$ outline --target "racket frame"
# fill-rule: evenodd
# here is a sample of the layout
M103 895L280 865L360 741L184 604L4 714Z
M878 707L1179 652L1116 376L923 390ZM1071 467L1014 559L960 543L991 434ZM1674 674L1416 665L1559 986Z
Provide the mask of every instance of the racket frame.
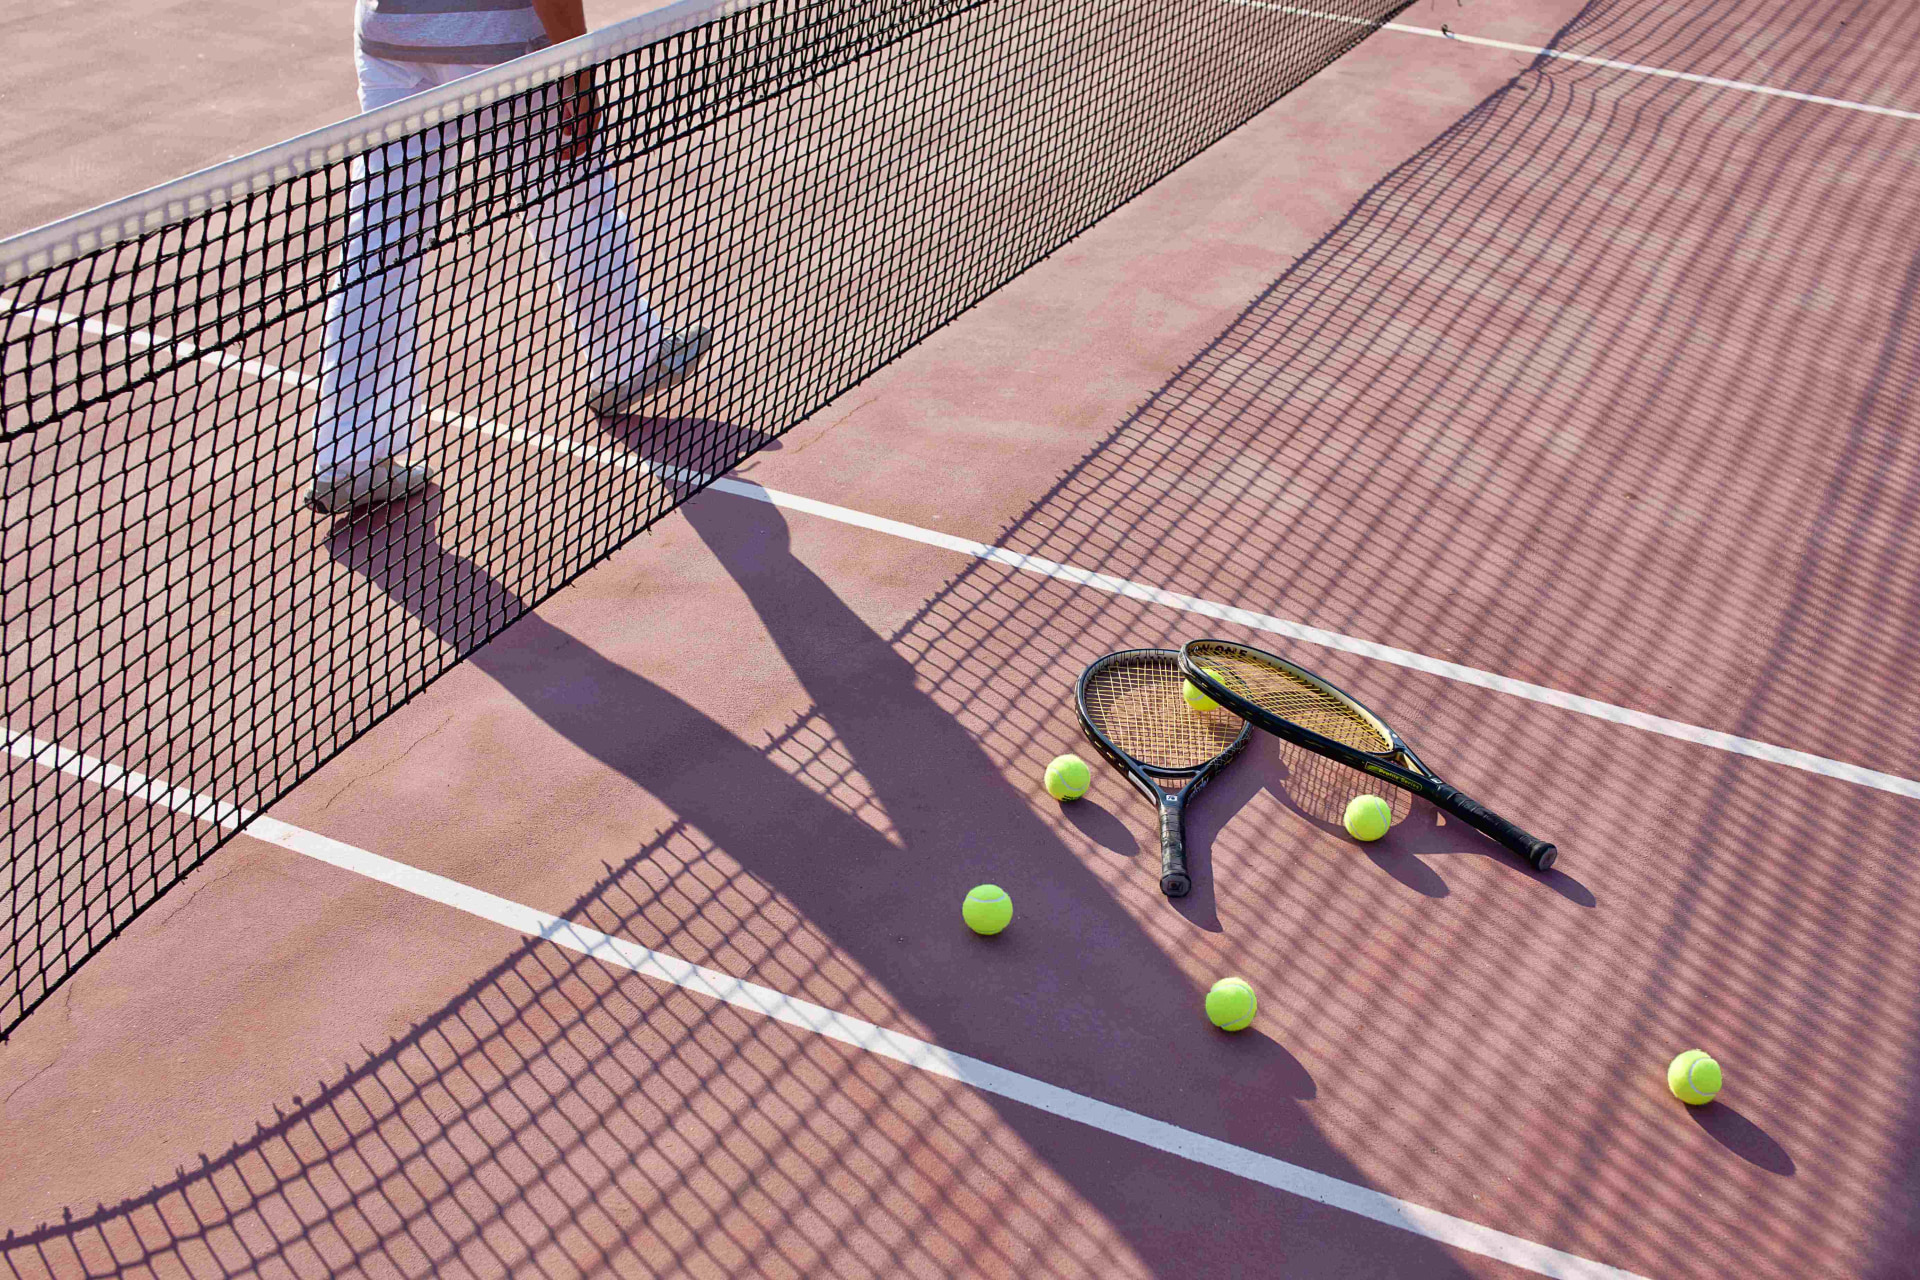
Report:
M1223 707L1268 733L1418 795L1500 843L1543 873L1557 861L1557 848L1551 843L1538 839L1455 788L1434 773L1392 727L1355 698L1327 680L1269 652L1233 641L1205 638L1187 642L1179 652L1179 665L1184 678ZM1391 745L1386 752L1371 752L1337 741L1274 714L1234 692L1209 673L1192 651L1199 645L1238 651L1252 661L1268 663L1327 693L1363 716Z
M1132 649L1113 652L1088 664L1075 684L1075 708L1083 736L1108 763L1121 771L1154 806L1159 814L1162 858L1160 885L1162 893L1169 898L1186 897L1191 888L1184 841L1184 812L1190 800L1229 763L1244 750L1251 737L1252 725L1243 718L1241 730L1226 749L1198 767L1170 768L1145 764L1118 747L1097 727L1087 705L1088 684L1101 669L1123 660L1137 660L1147 655L1173 658L1178 671L1178 653L1164 649ZM1175 791L1159 784L1159 779L1185 783Z

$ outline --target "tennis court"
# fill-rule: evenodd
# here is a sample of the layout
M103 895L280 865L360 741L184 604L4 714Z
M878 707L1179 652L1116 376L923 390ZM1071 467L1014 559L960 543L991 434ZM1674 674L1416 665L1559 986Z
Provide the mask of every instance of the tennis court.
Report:
M162 274L30 300L5 285L11 966L0 1056L0 1251L14 1275L1905 1275L1920 1238L1920 911L1904 861L1920 833L1916 439L1920 18L1890 3L1256 5L782 4L794 23L760 42L751 5L620 54L641 103L608 127L659 161L628 172L638 270L666 308L716 323L714 355L658 412L596 419L571 408L580 377L541 357L559 315L540 278L507 270L524 230L491 214L502 179L457 190L428 270L432 488L337 520L300 510L318 382L317 306L338 265L272 209L228 311ZM1101 654L1209 636L1273 649L1359 695L1451 778L1560 846L1544 874L1422 801L1260 733L1189 811L1192 895L1162 897L1154 814L1081 740L1072 688ZM0 100L70 95L56 126L11 140L24 182L0 207L9 234L344 116L352 107L344 19L311 2L266 20L296 89L277 88L251 47L215 48L218 103L166 140L115 131L82 70L98 16L40 15L38 81L16 68ZM122 107L181 87L196 42L179 30L119 86ZM1697 1046L1727 1069L1720 1099L1691 1109L1667 1091L1667 1060ZM1199 1003L1229 973L1260 993L1252 1028L1216 1032ZM992 939L965 930L958 903L978 883L1008 888L1015 922ZM1360 790L1391 800L1393 831L1363 846L1340 823ZM1070 750L1094 763L1085 799L1050 800L1040 774ZM677 101L697 115L746 81L778 92L669 136ZM346 192L329 169L303 178L337 224Z

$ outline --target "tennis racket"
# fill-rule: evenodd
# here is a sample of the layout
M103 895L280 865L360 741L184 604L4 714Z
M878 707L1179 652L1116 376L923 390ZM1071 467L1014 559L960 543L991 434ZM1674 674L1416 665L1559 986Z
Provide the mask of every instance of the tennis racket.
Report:
M1206 639L1187 642L1179 653L1179 666L1184 677L1227 710L1278 737L1418 795L1507 847L1542 872L1551 868L1558 855L1554 845L1537 838L1468 797L1433 773L1387 724L1347 694L1319 677L1266 651L1226 641Z
M1188 801L1246 746L1252 728L1240 718L1221 710L1195 711L1184 701L1178 654L1171 650L1148 649L1116 652L1087 666L1076 686L1076 707L1083 733L1101 756L1125 774L1156 808L1160 816L1162 866L1159 887L1170 898L1184 897L1191 889L1185 854L1183 814Z

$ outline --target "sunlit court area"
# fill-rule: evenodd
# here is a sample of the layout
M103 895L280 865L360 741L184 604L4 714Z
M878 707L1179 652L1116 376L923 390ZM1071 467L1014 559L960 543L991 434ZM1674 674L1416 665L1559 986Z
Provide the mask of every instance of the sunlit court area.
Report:
M1920 1274L1920 539L1920 10L1882 0L287 0L269 5L54 2L0 12L0 607L7 825L0 865L0 1250L6 1277L1912 1277Z

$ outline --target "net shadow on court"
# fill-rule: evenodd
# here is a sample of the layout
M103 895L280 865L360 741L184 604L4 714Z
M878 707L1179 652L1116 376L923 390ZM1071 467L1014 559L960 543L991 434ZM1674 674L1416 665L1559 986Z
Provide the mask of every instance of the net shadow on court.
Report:
M1848 759L1914 722L1912 690L1888 675L1911 638L1913 549L1894 535L1920 503L1901 407L1915 400L1914 263L1888 247L1914 176L1892 122L1830 116L1802 103L1723 101L1602 69L1540 65L1400 168L1227 332L1000 540L1013 548L1268 612ZM1314 1094L1335 1110L1351 1095L1396 1097L1370 1154L1381 1183L1527 1184L1538 1238L1654 1273L1895 1274L1912 1249L1916 971L1911 884L1885 852L1920 840L1912 804L1333 654L1308 661L1386 713L1468 789L1557 797L1553 830L1585 892L1530 875L1476 838L1434 827L1418 884L1321 842L1336 781L1298 776L1281 753L1258 751L1198 802L1219 894L1275 903L1266 963L1333 1038ZM136 1219L171 1251L229 1232L317 1272L316 1240L379 1220L372 1250L440 1246L433 1212L540 1219L505 1244L472 1224L461 1238L486 1259L580 1239L549 1174L502 1172L532 1128L491 1082L491 1052L621 1059L610 1094L630 1097L664 1054L706 1069L705 1015L661 1014L655 994L529 946L462 1003L296 1110L294 1119L138 1203L13 1238L10 1258L131 1241ZM1135 602L978 565L937 596L891 647L925 688L924 722L950 717L997 777L1030 776L1058 746L1024 691L1114 645L1178 643L1193 623ZM1648 5L1594 4L1562 47L1728 75L1744 72L1754 23L1773 32L1778 79L1841 97L1913 99L1914 19L1862 7L1714 6L1684 14ZM761 903L768 869L715 871L761 842L718 841L690 818L578 904L595 926L681 953L782 937L825 954L844 944L832 903L806 902L802 927ZM849 736L858 703L839 695L818 702L756 765L829 797L801 810L881 860L895 847L846 815L896 819L886 756ZM1675 1115L1620 1087L1691 1038L1739 1044L1747 1093L1701 1127L1715 1144L1676 1153ZM1009 1230L1056 1267L1085 1241L1054 1223L1074 1197L1119 1212L1041 1122L1000 1113L1053 1173L960 1166L1003 1198L1048 1206ZM633 1204L667 1203L673 1256L720 1267L763 1239L743 1225L691 1244L722 1198L705 1180L732 1152L659 1174L600 1155ZM922 1209L888 1209L884 1179L836 1128L834 1157L793 1156L761 1134L730 1145L716 1116L702 1152L735 1145L864 1211L881 1235L930 1230ZM437 1199L387 1182L303 1226L273 1198L328 1203L313 1181L418 1142L448 1151L447 1178L472 1191ZM1578 1035L1583 1055L1558 1060L1553 1124L1461 1099L1545 1029ZM917 975L860 953L865 972L828 976L854 1010L893 1002L937 1034L936 999L910 995ZM454 1086L488 1153L465 1154L465 1119L421 1121L418 1136L321 1139L361 1109L401 1128ZM846 1229L851 1268L932 1267L975 1237L941 1221L923 1254ZM1688 684L1700 654L1735 638L1697 624L1763 619L1765 640L1715 688ZM981 1099L942 1097L870 1112L880 1133L911 1130L937 1102L969 1119L936 1140L953 1151L990 1118ZM1792 1078L1811 1051L1857 1055L1868 1085L1845 1106ZM1150 981L1174 986L1161 959L1197 922L1168 911L1128 943ZM660 1115L739 1102L700 1074ZM549 1086L557 1115L603 1085L582 1065ZM830 1060L788 1105L843 1106ZM1587 783L1564 791L1524 762L1556 751ZM713 875L712 936L682 926L710 909L671 894ZM548 1028L532 1008L565 997L589 1030ZM1565 955L1580 959L1531 984L1512 957ZM1366 1024L1389 1052L1342 1054L1337 1033ZM638 1051L624 1030L644 1013L676 1034ZM1299 820L1256 835L1222 819L1257 810ZM796 1214L794 1257L811 1265L820 1227ZM1191 1261L1135 1235L1146 1270ZM1813 180L1815 165L1862 176L1841 194ZM810 1046L758 1040L786 1071ZM738 952L777 986L783 973L760 952ZM1499 894L1455 891L1491 867ZM241 1185L241 1169L260 1171L263 1211ZM1856 703L1833 704L1841 675L1864 689ZM1826 224L1847 228L1844 244L1798 233ZM728 1023L728 1041L786 1033ZM1694 1175L1711 1177L1718 1203L1701 1208ZM1139 858L1088 873L1139 877Z
M449 1007L290 1106L257 1134L140 1198L0 1241L16 1275L86 1266L210 1274L331 1274L346 1266L563 1276L596 1266L749 1275L946 1275L962 1269L1031 1275L1156 1275L1196 1265L1227 1275L1248 1261L1238 1240L1196 1240L1184 1225L1223 1208L1261 1220L1282 1205L1290 1227L1267 1240L1259 1265L1332 1266L1358 1249L1405 1274L1465 1274L1439 1245L1196 1166L616 971L542 943L520 945ZM1048 1025L1049 1059L1064 1042L1081 1061L1165 1055L1166 1009L1192 1005L1194 985L1042 822L951 708L928 694L900 646L874 633L787 548L785 516L767 504L713 496L687 509L690 521L742 588L814 702L763 748L747 744L685 703L531 614L471 659L565 739L659 795L680 817L563 913L568 919L1015 1066L1030 1052L1035 981L1093 1012ZM485 570L437 542L432 495L334 530L338 559L456 649L473 624L514 608ZM1179 1035L1182 1071L1225 1075L1221 1135L1353 1179L1298 1106L1317 1091L1298 1059L1266 1035L1216 1036ZM954 901L931 890L951 864L1025 885L1021 907L1043 920L1076 903L1066 946L992 953L954 927ZM1108 1100L1153 1112L1161 1086L1149 1076L1072 1081ZM1194 825L1202 843L1232 816L1214 805ZM954 945L974 976L958 991Z
M1337 227L996 543L1034 555L1911 777L1920 696L1904 674L1920 641L1920 552L1902 532L1920 510L1920 461L1902 424L1920 393L1920 266L1897 213L1920 189L1910 122L1774 98L1711 92L1615 69L1541 60L1379 184ZM1452 891L1460 864L1437 847L1385 871L1445 911L1405 917L1385 934L1341 915L1356 866L1298 856L1226 891L1308 902L1276 946L1316 950L1318 936L1406 957L1376 976L1401 999L1369 1012L1392 1069L1334 1050L1339 1077L1395 1094L1411 1114L1389 1161L1407 1179L1442 1175L1471 1150L1475 1179L1527 1187L1557 1244L1651 1273L1896 1274L1916 1241L1911 1151L1920 1132L1920 963L1886 949L1916 942L1913 885L1897 857L1920 833L1910 800L1673 742L1252 630L1197 619L1189 624L1294 656L1385 714L1443 774L1522 820L1552 796L1538 827L1561 842L1572 917L1517 886L1497 902ZM1820 95L1907 106L1920 96L1920 21L1888 6L1593 4L1561 36L1557 48L1711 75L1763 79ZM1139 644L1167 642L1147 607L1054 583L1016 584L981 566L932 607L981 649L955 691L983 687L994 663L1031 676L1055 660L1008 622L1025 609L1055 614L1063 630L1127 630ZM1697 1039L1738 1050L1749 1088L1695 1122L1715 1140L1678 1160L1659 1097L1622 1088ZM1466 1105L1458 1082L1499 1079L1541 1037L1580 1048L1554 1059L1555 1115L1532 1125L1497 1095ZM1316 961L1274 956L1314 1008L1357 998L1332 947ZM1274 790L1322 832L1349 785L1290 774ZM1870 1100L1800 1074L1813 1052L1881 1064ZM984 717L987 740L1014 754L1027 726L1013 706ZM1387 845L1437 818L1417 803ZM1703 1218L1693 1187L1716 1187L1715 1211ZM944 628L923 641L929 657L953 643Z

